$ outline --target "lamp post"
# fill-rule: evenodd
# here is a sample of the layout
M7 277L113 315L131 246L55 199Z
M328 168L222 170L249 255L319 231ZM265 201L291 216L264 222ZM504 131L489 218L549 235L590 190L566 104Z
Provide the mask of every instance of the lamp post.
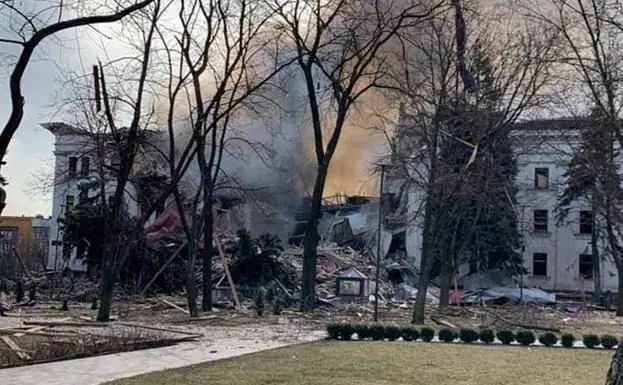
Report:
M380 186L379 207L379 211L377 244L376 263L375 285L374 302L374 321L378 323L378 308L379 286L380 271L381 257L381 244L383 213L383 199L384 183L385 169L386 165L382 163L381 168Z

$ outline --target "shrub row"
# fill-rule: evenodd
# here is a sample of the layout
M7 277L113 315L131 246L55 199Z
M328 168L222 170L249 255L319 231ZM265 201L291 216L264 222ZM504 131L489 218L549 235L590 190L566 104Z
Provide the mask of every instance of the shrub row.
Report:
M560 342L563 347L572 348L576 338L571 334L563 334L560 339L556 334L548 332L537 336L532 331L520 331L516 333L508 330L501 330L496 333L492 330L488 329L477 331L470 329L462 329L458 332L451 329L441 329L437 334L440 341L448 343L458 340L464 343L473 343L479 341L488 344L494 342L496 337L503 345L509 345L515 341L524 346L532 345L537 339L542 345L550 347ZM344 340L351 340L353 335L357 334L359 340L366 340L370 339L376 341L385 340L394 341L401 338L405 341L414 341L421 340L425 342L431 342L435 335L435 329L424 327L419 330L411 326L405 326L374 324L358 324L334 323L327 326L327 331L331 339ZM619 343L618 338L611 335L584 335L582 341L587 348L595 348L600 345L607 349L612 349Z

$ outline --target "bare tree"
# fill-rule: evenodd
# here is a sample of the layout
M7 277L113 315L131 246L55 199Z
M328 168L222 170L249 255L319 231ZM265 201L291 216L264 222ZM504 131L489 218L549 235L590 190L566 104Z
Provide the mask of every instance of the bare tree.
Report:
M592 114L599 129L591 136L600 135L602 144L597 152L600 159L593 157L586 165L595 172L596 181L595 186L584 186L586 191L591 190L590 199L603 224L607 242L607 253L614 262L618 272L619 287L623 287L623 229L619 226L623 213L620 209L622 193L619 178L616 174L617 150L623 143L623 135L620 122L620 114L623 98L621 91L621 75L623 71L623 61L621 41L623 37L623 21L618 3L605 0L587 0L567 1L551 0L539 8L536 4L528 10L531 15L542 20L558 30L564 38L564 54L557 61L561 73L567 76L561 81L575 86L576 96L584 97L584 106L590 107L592 111L585 111L584 116ZM618 309L617 314L623 314L623 291L619 290Z
M176 148L182 144L176 136L176 117L183 120L189 141L194 144L191 156L198 171L197 183L184 191L180 186L174 186L173 192L188 245L188 263L187 282L188 304L191 317L198 314L195 285L195 265L201 239L203 246L203 295L202 310L211 311L213 237L214 233L213 203L215 189L223 187L225 177L221 166L228 144L232 141L231 126L237 124L242 116L248 115L250 96L263 87L283 68L290 64L292 60L275 61L274 66L261 61L274 38L274 31L267 27L273 12L267 9L262 2L251 2L246 0L226 1L204 1L192 0L179 3L177 23L180 32L163 26L159 28L159 35L164 48L164 62L167 69L163 97L166 102L166 113L169 147L167 158L173 175L180 158Z
M512 33L504 30L494 18L512 20L513 13L506 9L502 18L497 13L486 16L484 10L459 6L458 2L453 2L454 8L441 13L418 30L401 36L402 49L399 53L392 83L389 88L397 92L404 105L404 119L397 133L399 137L394 158L403 174L411 184L410 188L420 192L424 203L424 219L419 225L422 229L422 250L420 264L420 278L412 322L424 323L424 307L432 266L441 262L446 297L449 284L449 272L457 270L462 245L470 235L478 218L478 212L467 215L460 210L454 211L450 202L471 196L486 186L467 183L472 179L478 179L477 167L480 157L487 157L487 149L493 137L507 131L514 121L521 115L543 106L546 87L549 81L548 66L555 49L555 34L535 24L529 25L526 19L520 19ZM457 146L468 154L462 165L445 164L444 151ZM490 68L479 76L472 72L478 65L476 57L478 47L489 59ZM468 132L466 137L454 134L457 119L467 126L484 125L478 132ZM458 118L453 111L467 108L474 111ZM464 225L471 230L457 233L457 225L469 219ZM439 242L441 234L449 234L446 242ZM440 251L439 246L450 246L450 250ZM463 241L451 234L462 234ZM448 260L439 260L438 256L443 254Z
M344 125L351 109L364 94L379 84L386 73L386 59L383 54L383 48L403 30L428 18L442 6L441 2L430 5L420 1L408 2L391 1L386 3L368 2L354 4L341 0L334 0L324 3L309 1L271 2L279 17L276 23L284 34L283 41L292 48L297 65L305 81L314 140L316 173L304 238L302 295L301 309L306 310L315 307L315 291L317 248L319 237L317 229L324 189L330 164L339 142Z
M2 0L0 4L0 12L3 16L3 23L8 26L6 37L0 37L0 43L16 45L22 47L11 73L10 78L11 113L0 135L0 161L4 158L7 148L23 117L25 101L22 94L21 81L31 57L40 43L51 36L62 31L83 26L116 22L138 10L143 9L155 0L145 0L126 6L119 4L113 13L102 15L91 15L65 19L63 14L71 13L64 9L68 6L60 1L56 11L55 21L51 23L47 22L50 15L43 15L50 12L49 8L36 12L28 13L27 8L22 9L11 0Z

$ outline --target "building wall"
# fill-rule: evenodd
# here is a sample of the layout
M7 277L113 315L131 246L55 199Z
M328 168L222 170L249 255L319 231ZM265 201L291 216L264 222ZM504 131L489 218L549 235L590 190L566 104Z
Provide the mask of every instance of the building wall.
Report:
M39 270L46 259L48 240L46 236L49 224L47 219L40 217L12 216L2 216L0 219L0 233L3 237L0 240L0 271L5 271L8 275L21 269L13 254L12 248L15 247L28 269Z
M577 130L565 129L563 130L527 130L515 133L518 170L516 180L519 190L517 197L518 201L516 209L519 219L519 226L524 239L525 248L523 252L524 267L529 271L523 278L525 287L538 287L549 290L580 290L591 291L595 288L593 280L580 277L580 254L591 254L590 234L580 234L580 211L589 209L587 202L574 202L568 216L562 223L557 223L555 209L559 196L564 190L566 181L564 176L573 153L579 144L579 134ZM408 210L410 221L407 230L407 253L412 261L419 267L421 257L422 237L423 203L425 195L420 186L410 189ZM602 290L616 291L618 286L616 269L612 261L601 261L601 274ZM535 184L535 172L536 168L548 168L549 180L548 189L536 189ZM547 210L547 231L542 232L534 230L534 210ZM546 254L546 275L536 275L534 265L535 253ZM470 267L465 265L460 267L460 275L467 275ZM602 239L599 244L602 256L604 247Z
M71 251L67 262L63 256L62 235L60 230L59 221L65 214L69 206L79 203L79 182L87 180L106 180L105 187L107 196L113 195L117 184L110 180L110 175L99 175L97 163L97 156L95 152L95 142L91 136L65 130L56 130L46 127L55 134L56 139L54 148L55 162L55 169L53 195L52 216L50 223L50 246L47 260L46 269L58 271L68 267L75 271L86 271L86 266L81 259L77 259L75 247ZM139 215L139 207L136 198L136 188L128 182L125 200L130 215ZM83 171L83 158L89 158L88 170ZM72 157L77 159L75 170L72 170ZM105 164L111 164L112 159L105 159ZM96 193L90 192L90 196Z

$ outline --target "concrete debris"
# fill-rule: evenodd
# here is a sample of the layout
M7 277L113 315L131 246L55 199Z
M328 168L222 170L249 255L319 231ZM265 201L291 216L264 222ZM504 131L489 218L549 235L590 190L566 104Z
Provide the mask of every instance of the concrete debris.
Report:
M537 288L523 288L503 287L499 286L479 291L471 295L464 300L467 303L476 303L492 301L501 301L499 300L517 302L531 302L545 304L552 304L556 303L556 293L549 293Z

